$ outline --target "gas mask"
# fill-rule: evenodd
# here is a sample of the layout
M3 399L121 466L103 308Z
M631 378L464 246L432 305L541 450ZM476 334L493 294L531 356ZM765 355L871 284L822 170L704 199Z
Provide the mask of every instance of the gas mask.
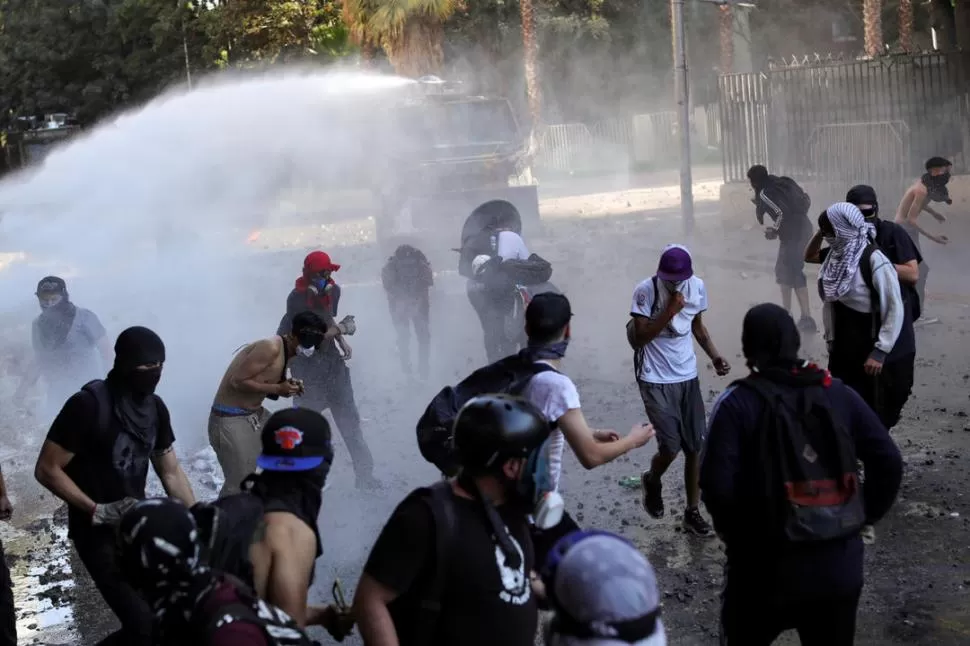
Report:
M540 446L531 453L524 466L517 481L514 482L514 498L526 509L530 512L531 520L538 530L548 530L558 525L564 515L564 501L560 493L554 489L548 479L549 471L548 456L549 438Z
M309 284L309 289L320 296L333 289L333 285L330 272L320 272L310 276L308 280Z

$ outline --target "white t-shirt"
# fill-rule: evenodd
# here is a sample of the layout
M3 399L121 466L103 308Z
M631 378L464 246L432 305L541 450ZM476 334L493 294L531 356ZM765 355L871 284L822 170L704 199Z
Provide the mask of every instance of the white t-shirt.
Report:
M527 260L530 254L521 236L513 231L500 231L497 236L497 247L496 254L504 260Z
M572 380L567 376L557 371L547 371L532 377L523 392L523 397L541 410L549 421L558 421L570 410L581 408L578 391ZM557 429L550 436L547 459L549 467L548 477L553 489L558 490L562 467L562 460L565 444L565 439L562 431ZM549 363L542 361L538 363Z
M697 364L692 332L692 320L707 309L708 303L705 285L700 277L694 276L687 280L683 289L686 299L685 307L671 321L661 333L639 351L639 380L648 383L659 384L678 383L697 378ZM657 296L654 292L653 278L647 278L634 289L631 314L650 318ZM658 289L664 289L663 282L657 279ZM665 297L661 295L661 310L665 305Z

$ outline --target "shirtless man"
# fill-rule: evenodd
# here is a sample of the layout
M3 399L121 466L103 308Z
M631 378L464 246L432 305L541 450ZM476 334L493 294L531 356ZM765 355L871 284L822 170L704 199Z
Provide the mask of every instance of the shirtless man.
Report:
M329 328L319 316L311 312L303 312L293 317L290 333L257 341L248 345L235 356L222 379L211 409L208 425L209 439L224 473L225 482L220 492L220 498L238 492L242 480L254 470L261 449L260 429L270 414L263 406L264 399L289 398L303 393L303 382L289 377L287 369L289 361L299 352L309 355L323 343L344 332L339 325Z
M926 162L926 173L906 191L900 203L894 221L903 227L911 237L918 251L922 254L920 243L920 234L941 245L946 245L950 241L946 235L933 235L921 227L918 222L919 215L924 211L930 214L939 222L946 222L946 217L928 206L931 201L952 204L946 186L950 178L951 163L942 157L933 157ZM936 321L926 318L925 286L929 268L924 259L920 264L917 289L922 315L913 325L920 325Z

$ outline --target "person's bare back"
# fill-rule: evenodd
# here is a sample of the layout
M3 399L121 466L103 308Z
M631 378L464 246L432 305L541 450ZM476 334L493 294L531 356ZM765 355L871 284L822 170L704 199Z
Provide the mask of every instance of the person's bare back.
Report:
M272 393L283 379L286 362L284 342L281 337L276 336L251 343L236 354L223 376L214 400L214 406L218 406L254 410L260 409L266 396ZM253 384L262 385L260 389L246 387Z

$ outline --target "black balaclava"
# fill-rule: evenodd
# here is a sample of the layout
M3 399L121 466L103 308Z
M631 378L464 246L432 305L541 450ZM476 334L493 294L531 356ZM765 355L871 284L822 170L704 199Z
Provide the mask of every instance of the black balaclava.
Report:
M56 294L61 296L61 300L57 304L50 306L41 305L42 311L38 318L39 338L42 347L48 350L54 350L64 343L73 324L76 314L76 307L70 300L65 281L57 276L48 276L39 281L36 292L38 298L43 294Z
M267 471L251 475L242 482L242 489L253 494L263 502L264 512L278 511L291 513L301 519L313 530L317 545L317 558L322 554L322 544L317 523L322 503L322 493L332 460L332 454L316 469L305 471L289 471L285 472Z
M163 363L165 359L165 346L157 334L148 328L137 326L124 330L119 336L115 344L115 359L113 369L109 372L107 381L114 395L115 411L125 430L149 445L153 443L152 433L157 423L157 407L153 396L161 376L162 366L148 370L138 370L138 366Z
M123 570L165 625L189 623L199 601L216 583L216 575L200 564L201 545L198 528L190 510L180 503L170 499L149 499L139 503L121 519L118 529L119 553Z
M755 373L772 381L793 386L822 385L828 378L828 373L811 364L799 360L800 336L793 318L784 308L772 303L764 303L751 308L744 316L742 334L742 348L748 367Z
M846 195L845 201L856 206L865 205L872 207L862 211L863 215L866 219L873 220L878 219L878 212L879 210L877 198L875 191L871 186L865 185L856 185L849 190Z

